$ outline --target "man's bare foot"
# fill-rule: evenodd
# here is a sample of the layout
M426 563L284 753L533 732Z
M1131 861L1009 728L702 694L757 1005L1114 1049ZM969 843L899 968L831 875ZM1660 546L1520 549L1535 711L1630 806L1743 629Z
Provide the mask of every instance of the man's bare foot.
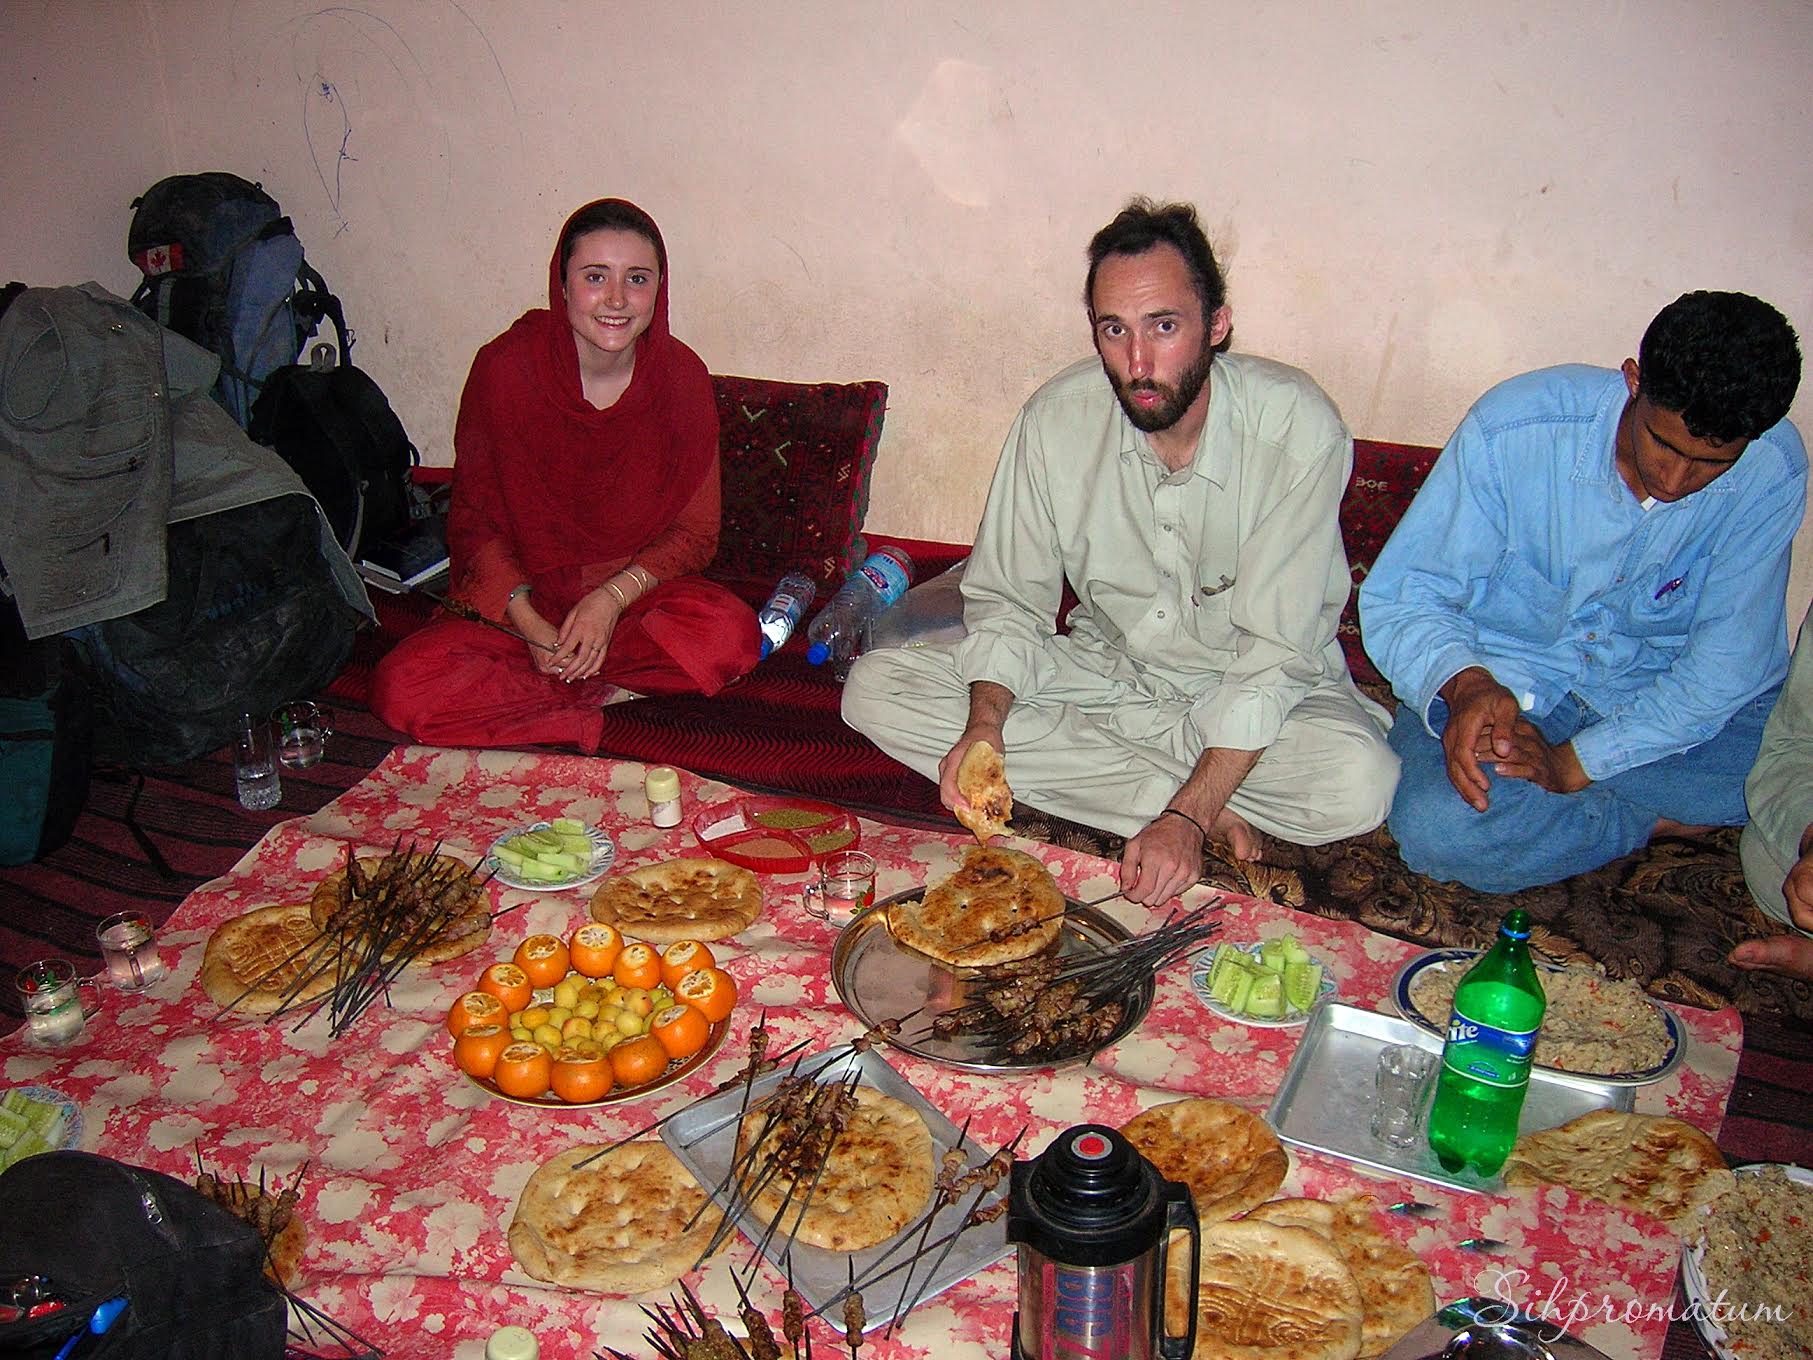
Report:
M1259 833L1247 822L1237 814L1224 808L1211 825L1210 832L1213 837L1227 843L1230 853L1236 861L1256 861L1261 854L1262 842Z
M1696 839L1707 835L1716 830L1717 826L1684 824L1665 817L1658 819L1652 831L1652 839L1662 836L1672 836L1681 838Z
M1742 942L1730 952L1729 961L1740 968L1772 972L1813 982L1813 937L1785 934Z

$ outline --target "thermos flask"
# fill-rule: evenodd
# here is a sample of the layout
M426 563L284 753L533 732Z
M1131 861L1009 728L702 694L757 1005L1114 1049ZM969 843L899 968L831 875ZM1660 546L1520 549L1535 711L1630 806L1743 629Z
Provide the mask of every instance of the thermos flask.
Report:
M1196 1325L1195 1289L1200 1253L1199 1225L1193 1200L1186 1186L1165 1180L1116 1129L1087 1123L1065 1130L1036 1160L1016 1162L1011 1174L1007 1237L1018 1249L1018 1306L1013 1323L1013 1360L1186 1360L1194 1348ZM1164 1334L1166 1267L1173 1229L1186 1229L1190 1235L1188 1325L1181 1337Z

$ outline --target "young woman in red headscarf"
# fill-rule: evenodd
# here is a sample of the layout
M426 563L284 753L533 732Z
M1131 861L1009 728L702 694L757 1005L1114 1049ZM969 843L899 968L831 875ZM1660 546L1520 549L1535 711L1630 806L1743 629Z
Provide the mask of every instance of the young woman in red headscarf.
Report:
M474 622L443 617L409 636L385 657L373 678L372 709L383 721L424 743L461 746L548 744L596 750L602 727L601 703L616 685L646 694L713 693L755 666L760 640L753 611L727 590L696 575L715 554L720 524L718 425L712 389L704 363L668 331L668 269L664 244L655 223L632 203L607 199L587 205L567 220L550 264L550 308L532 310L478 352L465 386L455 429L456 468L448 528L454 596L522 634L526 643Z

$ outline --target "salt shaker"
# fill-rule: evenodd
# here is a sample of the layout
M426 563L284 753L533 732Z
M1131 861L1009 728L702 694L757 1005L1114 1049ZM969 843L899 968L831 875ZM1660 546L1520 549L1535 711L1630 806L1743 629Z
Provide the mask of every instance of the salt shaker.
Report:
M650 767L645 777L645 791L649 805L651 823L658 828L670 828L679 825L682 819L680 780L677 771L669 766Z

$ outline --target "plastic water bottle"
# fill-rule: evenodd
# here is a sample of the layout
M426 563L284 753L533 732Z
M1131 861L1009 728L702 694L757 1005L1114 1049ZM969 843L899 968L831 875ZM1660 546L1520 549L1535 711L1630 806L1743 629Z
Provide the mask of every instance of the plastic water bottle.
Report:
M888 544L871 553L851 575L808 627L808 661L816 666L830 660L840 680L847 672L856 655L865 626L886 608L898 601L912 584L913 564L907 551Z
M758 623L762 636L760 655L763 660L784 645L797 627L816 595L816 585L813 579L799 572L789 572L781 578L767 602L758 614Z
M1456 994L1443 1053L1443 1062L1428 1122L1429 1141L1443 1167L1451 1174L1470 1164L1482 1177L1491 1177L1501 1169L1517 1137L1519 1116L1527 1091L1534 1045L1546 1008L1546 997L1529 953L1529 916L1523 909L1513 909L1503 918L1496 943L1462 978Z

